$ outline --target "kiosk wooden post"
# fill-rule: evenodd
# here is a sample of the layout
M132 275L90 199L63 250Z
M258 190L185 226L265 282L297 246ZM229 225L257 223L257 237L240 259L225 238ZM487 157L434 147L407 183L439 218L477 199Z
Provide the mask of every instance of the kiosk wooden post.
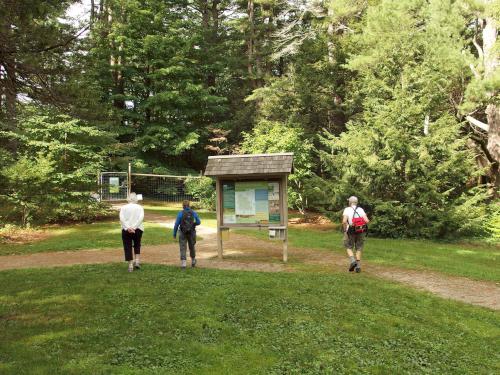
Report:
M223 259L223 242L224 234L231 228L265 228L269 230L269 237L282 240L283 248L283 263L288 261L288 199L287 188L288 175L293 172L293 153L280 153L278 154L237 155L213 156L209 157L205 172L205 176L215 177L216 181L217 246L219 259Z
M282 180L282 184L283 188L282 191L283 197L282 214L282 218L283 224L285 227L285 231L283 241L283 262L287 264L288 256L288 205L287 182L287 176L284 176Z
M221 185L219 178L216 178L216 207L217 229L217 240L218 256L219 260L223 258L223 250L222 233L222 229L221 229L223 217L222 216L222 212L223 212L221 208L222 204Z

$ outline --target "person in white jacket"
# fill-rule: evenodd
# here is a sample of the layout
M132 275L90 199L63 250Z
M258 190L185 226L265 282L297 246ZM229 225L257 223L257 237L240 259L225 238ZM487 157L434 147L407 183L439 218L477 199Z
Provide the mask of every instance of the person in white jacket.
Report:
M122 238L125 256L125 259L128 263L128 271L131 272L135 269L140 269L140 258L141 240L144 229L143 225L144 213L143 207L138 204L138 199L136 193L131 193L127 200L129 203L123 206L120 210L120 221L122 229ZM132 246L134 251L134 255L132 252ZM134 260L134 256L135 255L135 262Z

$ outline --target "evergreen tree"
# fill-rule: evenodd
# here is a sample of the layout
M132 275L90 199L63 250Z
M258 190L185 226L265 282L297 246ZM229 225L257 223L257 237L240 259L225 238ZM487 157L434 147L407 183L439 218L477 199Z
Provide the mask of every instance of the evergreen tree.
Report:
M405 235L431 237L449 235L471 227L467 219L459 218L456 213L467 199L467 183L475 175L474 159L460 130L461 125L457 117L456 94L464 91L464 79L469 73L462 52L464 48L464 21L456 7L450 1L402 1L384 0L377 6L369 9L363 33L359 36L358 47L361 52L351 57L349 67L359 75L358 90L354 94L362 104L362 111L349 122L348 131L337 137L327 134L323 140L326 150L322 152L322 160L334 179L333 186L335 206L340 208L349 195L359 195L374 217L373 229L382 235L391 236ZM484 205L478 204L469 220L484 218L486 213ZM484 195L478 193L473 199L485 199ZM482 229L474 226L476 233Z

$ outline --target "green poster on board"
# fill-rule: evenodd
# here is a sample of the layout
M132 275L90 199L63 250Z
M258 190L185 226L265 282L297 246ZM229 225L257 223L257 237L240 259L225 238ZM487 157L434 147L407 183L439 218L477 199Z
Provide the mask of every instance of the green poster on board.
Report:
M236 223L235 208L235 186L234 182L223 183L223 223Z

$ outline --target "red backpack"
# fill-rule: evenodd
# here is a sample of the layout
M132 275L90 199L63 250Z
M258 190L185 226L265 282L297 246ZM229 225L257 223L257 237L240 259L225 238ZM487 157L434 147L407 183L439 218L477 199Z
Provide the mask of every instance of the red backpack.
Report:
M356 234L363 233L367 232L368 228L367 224L365 220L365 219L360 216L356 217L354 216L358 213L356 211L358 207L357 206L354 210L352 221L352 224L349 228L349 232L352 234Z

